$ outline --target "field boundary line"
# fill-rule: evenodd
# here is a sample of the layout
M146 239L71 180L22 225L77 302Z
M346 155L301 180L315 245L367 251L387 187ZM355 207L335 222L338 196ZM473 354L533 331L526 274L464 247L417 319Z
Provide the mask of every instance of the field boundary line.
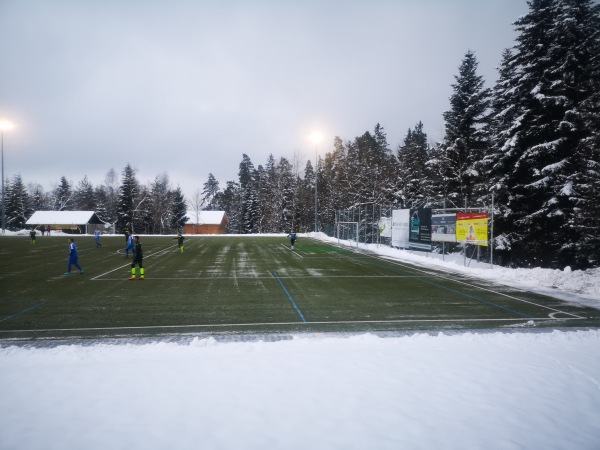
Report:
M222 327L226 328L241 327L270 326L297 325L301 324L314 325L333 325L356 324L385 324L408 323L437 323L448 322L452 323L459 322L463 323L476 322L518 322L541 321L572 320L581 320L584 318L570 318L556 319L545 317L533 317L528 319L524 318L464 319L404 319L382 320L363 320L329 321L301 322L277 322L255 323L237 323L215 324L161 325L136 326L122 327L100 327L78 328L39 329L17 330L0 330L0 334L32 333L65 332L80 331L78 332L95 331L138 330L172 329L195 328L215 328Z

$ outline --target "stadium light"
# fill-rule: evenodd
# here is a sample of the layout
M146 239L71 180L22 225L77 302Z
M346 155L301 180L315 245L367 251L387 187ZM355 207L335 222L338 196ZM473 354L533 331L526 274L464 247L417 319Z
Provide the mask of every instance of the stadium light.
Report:
M318 204L317 189L318 169L317 171L318 163L318 145L322 140L322 136L319 132L314 132L308 137L315 146L315 229L314 227L315 234L318 230L318 224L317 226L318 221L317 216L318 218Z
M4 120L0 120L1 147L1 155L2 177L2 197L1 201L2 225L2 234L4 234L6 225L5 212L5 194L4 171L4 131L7 131L13 128L14 126L11 122Z

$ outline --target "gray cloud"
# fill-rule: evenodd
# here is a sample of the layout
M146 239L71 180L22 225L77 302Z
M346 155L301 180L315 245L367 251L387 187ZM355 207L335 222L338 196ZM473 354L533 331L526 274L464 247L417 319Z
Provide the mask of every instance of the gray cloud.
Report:
M180 184L188 196L201 187L210 171L223 183L236 177L243 152L248 154L256 165L265 163L269 152L281 158L299 151L312 159L315 150L306 135L317 128L327 137L320 151L330 151L334 136L350 140L381 123L394 150L409 128L421 119L431 140L443 137L442 112L448 109L448 99L459 64L467 50L474 50L480 62L480 72L492 86L502 50L513 45L513 21L528 10L525 0L467 0L448 2L441 0L303 1L131 1L1 0L0 5L0 115L19 125L5 136L6 176L20 172L26 182L39 182L47 189L63 175L75 183L86 175L96 185L112 167L119 173L128 162L137 168L141 182L167 171L173 185Z

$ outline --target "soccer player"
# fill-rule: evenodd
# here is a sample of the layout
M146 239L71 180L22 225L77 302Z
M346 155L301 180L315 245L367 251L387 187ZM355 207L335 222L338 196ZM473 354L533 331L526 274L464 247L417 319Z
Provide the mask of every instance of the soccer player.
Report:
M30 232L31 244L31 245L35 245L36 237L36 232L35 228L32 228Z
M181 253L183 253L184 249L184 247L183 242L185 238L182 234L183 233L179 232L177 237L173 239L177 239L180 252Z
M75 243L73 238L68 238L69 247L69 251L68 270L63 275L71 275L71 270L72 264L80 270L80 275L84 273L84 271L78 263L78 254L77 247Z
M134 238L135 248L133 252L133 259L131 267L131 276L128 280L136 280L136 263L140 269L140 275L139 280L144 280L144 276L145 272L143 266L143 259L142 246L139 240L139 236L136 235Z
M292 232L286 236L290 238L291 246L291 250L294 250L294 244L296 240L296 232Z
M100 239L101 233L101 232L98 226L95 230L94 233L94 237L96 244L96 248L101 247Z
M125 250L126 253L125 258L128 258L129 254L129 250L131 250L134 258L135 258L135 248L134 237L133 235L129 235L127 243Z

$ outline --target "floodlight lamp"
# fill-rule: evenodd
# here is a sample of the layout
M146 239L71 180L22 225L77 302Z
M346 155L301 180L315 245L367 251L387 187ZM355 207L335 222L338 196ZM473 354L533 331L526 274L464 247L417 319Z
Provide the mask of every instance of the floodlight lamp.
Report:
M321 133L317 132L313 132L309 137L309 138L314 144L318 144L322 141L323 137Z
M14 128L14 124L6 120L2 119L0 119L0 130L2 131L6 131L11 129Z

